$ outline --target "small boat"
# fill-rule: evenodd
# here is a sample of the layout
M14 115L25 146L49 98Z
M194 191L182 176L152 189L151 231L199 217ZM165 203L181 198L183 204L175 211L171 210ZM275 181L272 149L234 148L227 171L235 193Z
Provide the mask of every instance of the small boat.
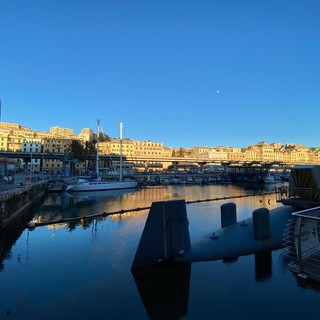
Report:
M169 185L170 181L168 178L165 178L161 180L161 184L164 185Z
M191 176L187 177L186 183L189 184L193 184L194 182L194 181L193 177L189 177Z
M263 179L263 182L266 183L275 183L276 181L275 176L269 173L265 175Z
M202 181L202 185L209 185L209 179L207 178L203 178Z
M216 184L231 184L232 182L231 178L226 177L222 176L224 177L218 177L216 180Z
M122 123L120 123L120 176L119 181L102 181L99 177L99 153L98 138L97 141L96 164L96 176L97 178L91 181L89 180L79 179L75 184L71 184L66 187L66 192L73 192L94 191L115 190L136 188L134 187L138 186L136 181L122 181ZM98 119L97 126L98 137L99 136L100 128L99 120Z

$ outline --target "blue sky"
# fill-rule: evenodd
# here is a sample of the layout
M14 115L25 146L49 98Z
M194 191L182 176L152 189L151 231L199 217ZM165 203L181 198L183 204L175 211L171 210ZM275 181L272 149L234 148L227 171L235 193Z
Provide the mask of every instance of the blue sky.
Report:
M123 137L139 140L152 140L170 147L221 146L243 147L260 141L302 144L306 146L320 146L320 2L316 0L270 0L266 1L252 0L169 0L158 1L150 0L0 0L0 97L2 101L1 121L21 124L35 130L48 131L53 126L72 128L77 135L83 127L95 129L96 121L100 119L104 132L115 138L119 136L119 122L124 124Z

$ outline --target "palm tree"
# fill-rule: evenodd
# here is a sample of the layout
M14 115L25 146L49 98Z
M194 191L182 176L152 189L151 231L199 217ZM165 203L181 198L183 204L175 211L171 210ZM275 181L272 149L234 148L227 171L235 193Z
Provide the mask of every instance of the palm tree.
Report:
M82 158L80 157L84 155L84 150L83 146L80 141L76 140L72 140L67 149L67 153L70 158L79 160ZM74 161L70 161L70 170L72 175L74 175L75 171L75 163Z
M94 140L90 140L92 141L85 141L84 148L84 155L90 157L94 155L95 155L96 151L96 141ZM89 168L90 164L90 160L91 159L87 160L86 161L85 171L87 172Z

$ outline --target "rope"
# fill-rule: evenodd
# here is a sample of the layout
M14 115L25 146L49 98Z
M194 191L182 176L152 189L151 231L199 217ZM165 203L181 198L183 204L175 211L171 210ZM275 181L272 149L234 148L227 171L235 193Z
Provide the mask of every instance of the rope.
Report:
M75 217L56 220L49 221L45 222L32 222L32 221L26 226L23 228L33 228L46 225L57 224L73 221L78 220L82 220L99 217L105 217L118 214L122 214L132 212L147 210L151 208L151 206L146 206L148 207L140 207L128 209L123 209L115 211L98 213L84 216L80 217ZM261 196L266 195L275 194L278 192L268 192L264 193L252 194L232 196L216 198L198 200L188 201L184 202L187 204L191 204L205 202L225 200L240 198L256 196Z

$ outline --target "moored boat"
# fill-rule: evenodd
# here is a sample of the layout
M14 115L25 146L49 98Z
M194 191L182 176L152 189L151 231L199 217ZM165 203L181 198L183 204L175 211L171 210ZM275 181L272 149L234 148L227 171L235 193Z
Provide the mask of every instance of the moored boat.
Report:
M137 185L137 181L122 181L122 123L120 123L120 174L119 181L102 181L99 175L99 154L98 149L99 151L98 138L97 141L96 164L96 174L97 178L93 181L80 179L75 184L71 184L67 186L65 191L68 192L92 191L115 190L135 188ZM99 137L100 128L100 124L98 119L97 124L97 132Z

